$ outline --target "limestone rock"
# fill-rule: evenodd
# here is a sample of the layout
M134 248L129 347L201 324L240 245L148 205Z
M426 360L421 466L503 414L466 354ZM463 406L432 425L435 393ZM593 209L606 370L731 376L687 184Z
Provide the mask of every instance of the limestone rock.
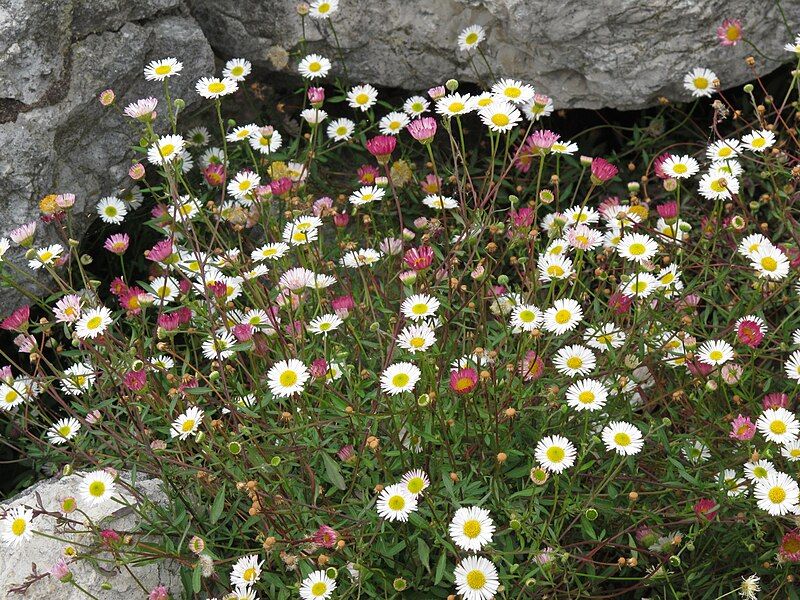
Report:
M65 546L72 545L83 550L82 544L95 544L97 539L89 534L74 532L87 529L81 526L59 525L54 517L42 514L33 518L32 529L47 536L34 534L30 540L14 548L4 548L0 555L0 597L45 598L57 600L83 600L87 597L74 587L63 583L47 575L32 583L23 597L9 592L23 584L35 565L38 575L47 574L52 565L61 557ZM116 570L105 561L109 559L108 553L99 552L96 567L87 560L79 560L69 565L76 582L102 600L126 600L145 599L147 595L136 579L149 591L158 585L165 585L176 597L180 597L182 588L177 564L167 561L131 566L135 578L124 569ZM0 506L2 511L19 506L25 506L35 510L40 504L45 511L59 512L61 499L68 497L76 497L82 510L86 512L94 524L119 531L131 531L136 529L136 514L119 503L108 502L94 508L81 505L78 492L81 476L77 474L57 479L46 480L30 487L21 494ZM140 495L156 503L167 502L159 480L138 478L134 487ZM118 485L115 497L124 498L126 503L136 503L131 494ZM78 513L70 513L69 518L82 522L83 517ZM105 583L110 584L110 591L100 588ZM117 516L111 513L125 513Z
M721 47L716 40L716 28L726 16L741 19L748 39L755 41L764 55L779 59L771 62L756 55L759 75L795 58L781 48L800 30L800 2L782 2L790 28L784 25L774 0L566 0L562 2L535 0L388 0L382 2L342 0L332 22L343 50L351 82L364 82L419 91L454 77L466 81L478 80L468 55L457 50L457 35L466 26L477 23L486 27L487 39L482 46L496 75L515 77L531 83L538 90L553 97L557 107L633 109L655 104L660 96L684 101L690 97L681 84L685 73L697 66L708 67L718 74L723 87L731 87L753 78L743 59L754 51L742 42L736 47ZM266 68L273 68L267 54L274 45L298 54L302 31L294 0L186 0L216 52L224 57L243 56ZM339 67L334 35L326 20L306 19L307 52L321 52ZM474 57L475 66L484 82L493 80L479 54ZM295 72L297 59L289 63L286 72Z
M142 70L148 61L173 55L184 63L184 70L170 81L171 95L184 98L188 107L201 99L193 90L196 79L213 71L214 56L203 34L192 18L180 12L179 0L149 0L138 3L84 0L74 3L13 1L7 6L0 0L0 33L0 40L16 40L19 53L0 52L0 80L10 82L10 89L0 95L0 235L39 216L38 201L48 193L75 193L77 200L72 236L78 239L94 217L94 206L102 196L114 194L126 179L130 158L127 150L136 140L119 112L99 105L98 94L107 87L113 89L121 105L143 97L155 96L164 107L161 83L144 81ZM0 291L0 317L8 313L22 298L4 287ZM37 244L52 243L56 239L48 234L37 236ZM27 288L40 295L44 288L28 281ZM20 263L19 251L8 255ZM73 11L63 14L68 4Z

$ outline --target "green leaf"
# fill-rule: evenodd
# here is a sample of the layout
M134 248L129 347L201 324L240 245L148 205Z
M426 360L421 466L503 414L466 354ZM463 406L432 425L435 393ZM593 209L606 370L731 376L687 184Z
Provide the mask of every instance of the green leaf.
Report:
M347 486L343 477L341 474L338 464L327 454L323 453L322 456L328 481L341 490L345 490Z
M199 593L201 589L202 573L202 566L199 560L194 569L192 576L192 588L195 594Z
M210 516L210 523L215 524L221 515L225 505L225 485L224 482L222 486L216 496L211 509Z
M439 559L437 563L434 580L434 585L438 585L442 580L444 575L446 564L446 554L447 553L443 552Z
M430 550L428 545L422 538L418 538L418 552L421 562L428 572L430 572L429 559Z

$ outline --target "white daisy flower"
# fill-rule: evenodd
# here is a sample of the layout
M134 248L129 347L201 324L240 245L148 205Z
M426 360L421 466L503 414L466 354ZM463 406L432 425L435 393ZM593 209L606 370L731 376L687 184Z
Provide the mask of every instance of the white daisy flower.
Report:
M430 348L436 341L435 333L434 329L424 322L418 325L407 326L398 334L397 341L397 345L411 353L424 352Z
M99 216L102 221L109 224L119 224L123 222L127 212L127 207L123 201L113 196L109 196L101 199L98 203L96 209Z
M70 440L76 436L81 427L77 419L73 418L62 418L56 422L47 430L46 435L49 442L55 445L60 445Z
M365 112L377 102L378 92L374 87L368 84L354 86L347 94L347 98L349 106L355 109L359 109L364 112Z
M772 472L765 479L757 481L754 492L757 501L758 507L775 516L781 516L789 513L798 514L798 496L800 492L798 485L789 475L779 472Z
M385 135L397 135L411 122L407 114L403 112L391 112L379 120L379 131Z
M253 172L245 170L238 173L227 186L227 190L230 195L239 200L245 199L247 195L251 193L256 187L260 185L260 176Z
M641 263L649 260L654 257L658 249L658 245L653 239L646 235L637 233L628 233L622 237L617 247L617 251L622 257L630 261Z
M112 322L111 310L106 307L86 310L75 325L75 332L80 339L93 339L103 334Z
M766 479L769 474L777 471L773 463L765 459L761 459L757 461L745 463L744 468L745 476L751 481L755 483L761 480Z
M309 16L318 19L330 18L338 9L339 4L339 0L312 0L309 5Z
M526 103L532 99L535 93L533 87L520 81L506 78L504 78L492 85L491 91L498 97L515 104L521 104Z
M479 110L479 116L481 120L491 131L504 133L510 131L523 119L518 109L509 102L497 102Z
M452 93L436 100L435 109L437 113L446 117L451 117L470 113L474 106L470 94L464 94Z
M574 409L580 412L585 410L594 411L601 409L606 403L608 398L608 390L599 380L589 378L577 381L568 387L566 393L566 399L569 406Z
M762 249L757 252L750 258L752 267L758 272L759 277L775 280L782 280L788 275L790 264L789 260L781 250L773 246L771 247Z
M304 600L327 600L336 588L336 583L334 579L328 577L325 570L319 570L311 573L303 580L299 591L300 597Z
M776 138L775 134L771 131L764 129L745 134L741 140L745 148L759 153L774 145Z
M546 437L538 442L534 452L535 457L538 463L545 469L551 472L560 473L574 464L576 456L576 450L574 445L564 437L559 435L555 435Z
M472 555L465 558L457 565L454 571L454 576L457 593L465 600L492 600L500 586L496 566L486 558Z
M248 555L240 558L235 562L231 570L230 577L231 584L235 586L250 586L255 584L260 577L263 565L263 561L259 561L257 555Z
M671 155L662 163L661 168L663 172L672 178L679 179L683 179L688 178L696 174L699 170L699 164L695 159L687 155L677 156Z
M324 77L328 74L332 66L330 60L318 54L311 54L304 57L300 62L298 66L298 71L302 77L311 80Z
M709 145L706 151L706 157L713 161L725 160L733 158L740 153L741 143L740 141L734 138L729 138L717 141Z
M150 163L157 165L162 165L173 161L178 158L185 145L184 139L178 135L167 135L161 137L148 148L147 156Z
M427 99L421 96L412 96L405 101L403 105L403 111L413 117L418 117L428 111L430 104Z
M607 450L616 452L621 455L626 456L638 454L643 447L643 440L642 435L638 428L627 422L617 422L616 421L608 424L602 431L601 436Z
M97 470L84 475L79 487L80 494L83 500L90 506L95 506L103 503L110 499L115 490L114 477L109 473L103 470Z
M236 353L232 348L237 342L234 336L229 332L223 329L219 329L212 336L208 338L202 343L201 348L204 356L210 360L225 360Z
M485 39L486 35L484 28L479 25L471 25L462 30L458 36L457 40L459 49L466 52L474 49Z
M32 537L33 533L31 526L33 515L33 510L21 506L17 506L7 511L4 517L0 522L0 539L8 546L14 548L27 541Z
M421 371L417 366L409 362L401 362L388 366L382 373L380 378L382 391L390 395L396 395L405 392L411 392L421 376Z
M544 311L543 326L545 330L556 335L560 335L575 328L582 318L583 314L582 308L575 300L567 298L554 301L553 306Z
M256 130L248 137L248 142L253 149L258 151L262 154L270 154L275 152L282 147L282 137L280 133L272 128L263 127Z
M800 350L792 352L784 366L784 370L788 378L796 381L800 381Z
M183 64L173 57L164 59L151 61L144 69L144 76L147 81L162 81L169 77L177 74L183 69Z
M360 189L352 193L349 198L350 203L356 206L360 206L374 202L377 202L383 199L385 195L385 191L383 188L376 186L362 186Z
M723 340L710 340L703 343L698 349L698 360L703 363L712 366L721 365L731 360L734 355L733 347L728 343Z
M231 94L238 90L238 84L236 80L225 77L221 79L214 77L203 77L197 81L195 88L197 93L201 96L207 99L217 99L223 96Z
M513 328L517 328L526 331L532 331L538 328L541 324L543 320L543 315L540 309L534 305L530 304L521 304L513 308L510 320L510 324Z
M404 300L401 305L401 312L405 317L414 321L435 317L436 313L440 306L440 302L433 296L422 294L417 294L409 297Z
M345 118L339 118L330 123L327 128L327 136L335 141L345 141L351 138L355 129L355 123L349 119Z
M419 469L415 469L404 474L401 480L401 484L405 487L406 491L413 496L417 497L421 495L423 491L429 487L430 483L428 476L425 472Z
M64 248L59 244L54 244L46 247L37 249L34 254L33 258L28 261L29 267L34 270L37 270L46 265L52 265L61 258Z
M236 81L242 81L252 72L252 66L250 62L242 58L234 58L227 61L222 72L223 77Z
M171 426L170 434L172 438L178 438L182 440L195 436L202 422L204 415L204 411L196 406L191 406L182 414L174 420Z
M769 441L781 444L787 443L796 440L800 431L800 426L794 414L784 408L777 408L767 409L757 418L756 426L760 433Z
M710 97L716 91L715 86L716 81L718 85L718 78L714 72L705 68L694 68L684 76L684 87L691 92L693 97Z
M380 493L376 504L376 508L379 516L384 519L390 521L399 521L404 522L408 520L409 515L417 509L417 498L409 492L404 484L399 483L385 487Z
M326 314L315 318L309 323L308 329L313 333L322 335L326 335L330 332L335 330L343 324L343 320L335 314Z
M267 373L268 385L274 396L279 397L289 397L295 394L302 392L305 384L310 376L307 368L302 362L296 359L287 359L279 362L273 365Z
M457 201L450 197L435 194L426 196L423 200L423 203L428 207L441 210L451 210L457 207L458 205Z
M557 351L553 359L553 362L558 372L571 377L585 375L591 372L596 367L596 358L593 352L589 348L579 345L571 345L562 348Z
M567 279L573 272L573 263L571 259L563 255L557 254L545 254L540 256L537 262L537 268L539 272L539 280L545 282Z
M457 546L463 550L477 552L492 541L495 526L489 511L483 508L473 506L459 508L454 515L449 525L449 534Z

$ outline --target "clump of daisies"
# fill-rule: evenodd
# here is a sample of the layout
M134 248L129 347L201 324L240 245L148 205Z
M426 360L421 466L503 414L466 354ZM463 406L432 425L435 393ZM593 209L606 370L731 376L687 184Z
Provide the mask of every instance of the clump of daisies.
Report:
M750 87L733 115L725 76L700 65L685 75L685 88L709 117L664 108L668 137L634 135L619 155L603 155L587 135L565 136L548 118L558 104L532 82L497 75L483 88L466 90L455 80L398 98L364 81L349 81L336 27L348 8L333 0L315 0L298 8L298 17L336 43L290 57L273 48L269 56L295 71L305 82L290 119L237 121L235 103L254 89L252 62L236 57L191 83L208 119L190 124L168 91L175 78L187 78L180 55L150 62L143 73L153 95L125 99L118 125L135 129L138 141L125 185L82 200L95 207L105 261L80 254L69 233L76 198L62 189L41 199L42 220L11 227L0 235L0 275L11 286L32 275L52 277L55 291L0 316L10 350L0 363L0 412L10 445L34 461L80 474L56 516L65 522L124 502L122 490L135 494L138 473L160 477L166 502L135 504L141 527L123 534L98 528L98 544L67 552L50 574L65 582L73 560L98 560L110 550L121 568L149 559L172 559L182 570L182 588L148 590L151 598L197 594L226 599L456 596L469 600L566 594L657 596L656 588L697 596L780 594L791 565L800 561L797 390L800 374L798 144L793 128L797 84L767 100ZM0 540L11 554L29 542L49 507L16 506L0 510ZM461 27L453 51L477 73L494 73L491 25ZM723 53L743 39L744 23L726 17L715 33ZM103 92L103 105L117 103L114 93ZM797 39L786 48L798 61Z

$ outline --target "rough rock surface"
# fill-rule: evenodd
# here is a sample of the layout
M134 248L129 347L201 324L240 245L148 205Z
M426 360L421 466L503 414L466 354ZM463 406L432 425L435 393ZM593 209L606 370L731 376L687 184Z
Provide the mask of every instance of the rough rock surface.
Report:
M352 80L420 91L452 77L473 81L477 78L466 54L457 50L456 38L463 28L474 23L485 26L488 36L483 46L495 73L524 79L554 98L557 107L613 108L630 109L654 104L660 95L679 100L690 98L681 85L683 77L692 67L705 66L715 71L726 88L753 78L742 58L754 52L744 42L733 48L720 48L714 33L724 17L736 17L742 21L747 37L755 41L765 55L787 61L793 58L781 48L800 30L800 2L782 2L792 31L786 29L774 0L567 0L560 2L545 0L388 0L380 2L361 0L341 0L339 9L332 19ZM186 0L216 52L224 56L243 56L269 69L268 52L273 45L300 53L301 27L294 0ZM306 18L308 50L321 52L337 64L335 39L327 22ZM781 63L758 58L758 73L770 72ZM474 62L482 78L491 79L479 55ZM296 68L296 58L288 65L288 71Z
M121 104L150 95L158 97L163 106L161 83L143 81L142 67L152 59L175 56L184 62L184 71L170 82L173 97L184 97L188 105L200 99L192 89L197 78L212 71L214 56L199 26L185 13L179 0L149 0L137 2L81 0L76 2L12 0L7 6L0 0L0 79L5 82L0 101L0 235L21 224L38 218L38 202L45 194L72 192L77 196L73 234L78 239L93 217L91 213L98 198L115 193L125 180L130 158L126 151L134 139L119 113L99 105L98 94L107 87L114 90ZM21 299L3 287L0 291L0 317ZM38 236L37 244L53 242L53 238Z
M4 548L0 555L0 596L4 598L44 598L56 600L85 600L86 596L75 588L47 576L31 584L24 597L8 592L23 583L35 564L38 574L46 574L62 554L64 547L71 544L92 544L95 540L86 533L70 533L68 528L57 526L56 519L48 515L38 515L32 522L33 530L59 539L36 534L27 542L14 548ZM109 568L107 563L97 561L105 570L94 567L87 559L69 564L76 582L102 600L146 598L146 594L128 571L118 572ZM46 480L31 487L21 494L0 506L3 511L18 506L26 506L35 510L40 497L44 510L59 512L61 498L73 496L79 499L77 491L81 479L79 474L62 478ZM135 576L148 591L160 584L164 585L179 598L181 586L177 565L166 560L157 563L140 565L131 568ZM137 516L132 511L122 516L110 516L122 506L114 502L109 502L97 507L81 507L95 524L102 522L104 527L122 531L134 530ZM160 480L139 478L135 487L139 493L154 502L166 502ZM114 497L124 497L127 503L133 502L131 496L119 487ZM106 582L113 588L105 591L100 587ZM80 521L81 517L73 512L70 517ZM99 558L109 559L107 555L100 554Z

